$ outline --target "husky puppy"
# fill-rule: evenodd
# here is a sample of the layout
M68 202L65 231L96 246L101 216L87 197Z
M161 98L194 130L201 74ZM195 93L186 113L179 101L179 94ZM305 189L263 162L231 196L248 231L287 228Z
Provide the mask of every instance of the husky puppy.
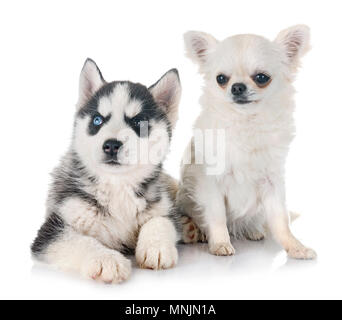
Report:
M176 183L162 171L162 163L168 151L172 132L177 120L181 88L177 70L170 70L156 83L149 88L137 83L125 81L106 82L94 61L87 59L80 75L79 92L72 143L68 151L52 174L53 180L48 196L46 221L42 226L31 248L33 255L38 259L66 270L76 271L84 276L108 283L117 283L127 279L131 272L131 262L123 254L131 251L135 252L137 262L142 268L155 269L164 269L174 267L177 262L178 220L173 206L176 193Z
M177 199L177 205L184 214L192 219L185 219L185 242L194 242L207 238L210 252L216 255L233 255L235 251L230 240L230 235L255 240L263 239L267 229L288 253L290 257L300 259L313 259L316 255L314 251L301 244L292 234L289 227L289 215L286 207L284 173L286 156L295 131L293 116L294 106L294 93L293 82L301 57L309 50L309 27L301 25L297 25L281 32L273 42L257 35L238 35L219 41L209 34L198 32L189 32L185 34L185 44L188 56L199 65L199 72L204 75L205 82L204 91L201 99L202 111L195 124L195 129L204 132L212 130L214 137L220 129L225 135L223 142L215 150L224 153L222 170L214 174L208 173L210 165L205 163L198 164L194 156L205 154L213 145L205 143L203 150L197 147L202 145L193 137L184 157L192 161L183 161L181 183Z

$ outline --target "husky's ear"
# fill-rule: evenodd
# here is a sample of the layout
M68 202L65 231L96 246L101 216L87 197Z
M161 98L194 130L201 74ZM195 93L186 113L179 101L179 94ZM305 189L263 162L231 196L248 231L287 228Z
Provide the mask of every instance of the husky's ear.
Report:
M184 38L186 51L187 56L195 62L201 65L207 62L208 55L216 49L218 42L214 37L206 33L195 31L189 31L184 34Z
M79 84L79 98L77 104L77 108L81 108L95 93L100 87L102 87L105 82L103 78L100 70L92 59L88 58L85 62L80 75Z
M275 41L281 48L285 54L285 59L286 59L285 63L289 66L292 71L296 71L299 66L300 62L300 58L310 49L310 28L305 25L296 25L280 32L277 37Z
M162 78L149 88L149 90L158 106L163 109L167 116L173 129L178 119L178 107L181 95L181 86L179 76L177 69L172 69L162 76Z

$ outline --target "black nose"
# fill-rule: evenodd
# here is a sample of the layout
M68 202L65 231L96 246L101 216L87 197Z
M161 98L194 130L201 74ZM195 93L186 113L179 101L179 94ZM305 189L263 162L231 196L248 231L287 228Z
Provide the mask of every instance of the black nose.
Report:
M246 92L247 88L245 84L241 83L235 83L232 87L231 91L234 96L240 96L244 93Z
M122 145L122 142L115 139L111 139L106 141L105 141L103 145L103 151L108 155L113 156L117 154L119 150Z

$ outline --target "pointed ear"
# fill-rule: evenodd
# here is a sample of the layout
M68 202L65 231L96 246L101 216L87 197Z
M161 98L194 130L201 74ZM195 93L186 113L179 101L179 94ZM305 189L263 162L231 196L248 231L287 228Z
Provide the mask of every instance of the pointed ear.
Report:
M204 64L207 60L209 54L215 50L218 42L214 37L206 33L195 31L190 31L184 34L184 38L186 51L187 56L195 62L200 65Z
M79 84L79 98L77 104L77 108L81 108L95 93L100 87L102 87L105 82L99 69L96 64L93 60L88 58L85 62L80 75Z
M285 54L285 59L286 59L285 63L289 65L290 68L295 72L299 66L300 62L300 58L305 55L305 54L310 48L310 28L305 25L296 25L280 32L275 41L281 48L281 49Z
M161 107L166 114L173 128L174 128L176 123L178 119L178 107L180 99L181 93L181 86L179 77L177 69L172 69L165 74L162 78L149 88L150 93L151 93L159 107Z

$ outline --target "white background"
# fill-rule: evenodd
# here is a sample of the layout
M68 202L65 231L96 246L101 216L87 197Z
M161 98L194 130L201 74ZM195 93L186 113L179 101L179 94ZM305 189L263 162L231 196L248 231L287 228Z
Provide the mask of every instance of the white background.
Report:
M0 185L1 191L0 250L0 298L22 298L167 299L308 298L342 298L342 257L341 245L342 211L341 169L342 111L341 92L342 88L341 1L290 1L228 1L112 1L12 1L0 3L0 53L1 163ZM306 56L296 82L297 93L297 137L291 148L287 166L287 191L289 208L301 213L301 218L293 224L294 233L306 244L317 250L319 259L315 262L288 260L285 253L271 241L253 243L245 241L233 242L238 253L233 257L215 257L208 255L206 245L181 247L179 265L173 270L156 272L134 269L130 281L118 286L100 285L52 270L46 266L38 265L31 260L29 246L43 220L45 201L50 172L69 145L72 130L74 106L77 99L79 73L85 59L89 56L97 62L107 80L131 80L149 85L153 83L167 70L174 67L179 69L183 87L183 95L180 107L180 118L173 140L171 153L165 166L170 173L178 177L180 158L191 134L191 126L200 110L198 103L202 83L196 67L184 55L182 34L189 29L207 31L220 39L239 33L257 33L273 39L279 31L297 23L308 24L312 29L312 51Z

